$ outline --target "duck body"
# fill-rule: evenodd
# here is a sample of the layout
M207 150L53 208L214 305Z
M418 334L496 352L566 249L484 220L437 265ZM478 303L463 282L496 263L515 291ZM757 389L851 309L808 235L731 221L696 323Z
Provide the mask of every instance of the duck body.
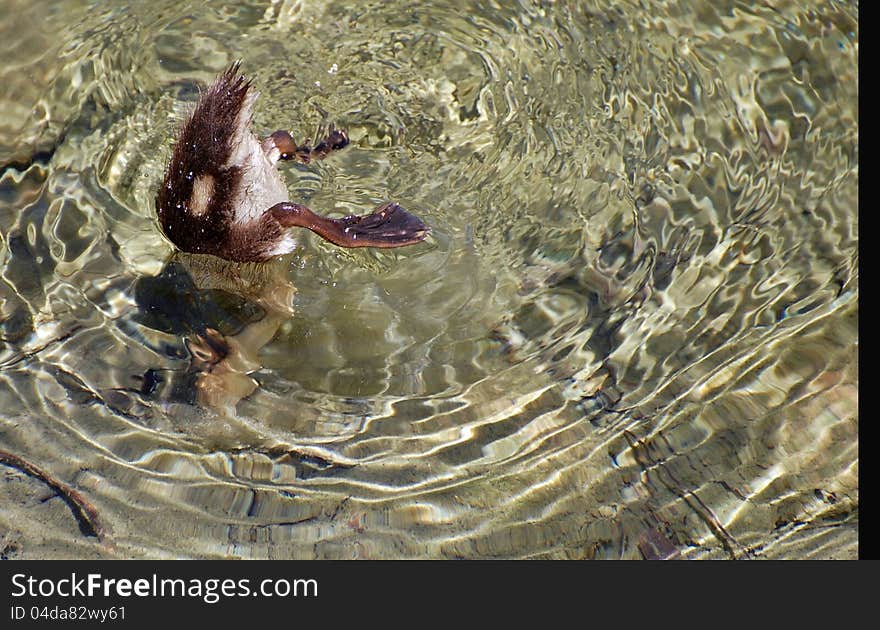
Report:
M314 148L296 145L287 132L277 131L261 141L252 132L250 126L258 93L236 64L229 67L201 96L195 108L181 129L156 199L156 208L162 232L179 250L200 254L209 254L235 262L260 262L289 253L297 246L290 227L304 227L342 247L397 247L417 243L425 238L428 228L416 217L394 203L386 203L369 215L335 219L320 216L303 206L288 201L288 190L276 166L279 160L295 159L304 162L321 158L349 143L344 132L334 131Z

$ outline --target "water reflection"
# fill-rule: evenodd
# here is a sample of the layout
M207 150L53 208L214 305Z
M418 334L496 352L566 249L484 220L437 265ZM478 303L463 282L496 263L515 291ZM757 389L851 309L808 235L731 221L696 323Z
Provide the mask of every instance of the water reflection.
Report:
M70 510L44 481L10 465L0 501L0 535L13 557L735 557L852 557L857 551L858 478L858 220L857 10L841 3L773 10L731 3L663 3L649 9L617 2L407 7L394 3L237 3L228 7L152 3L130 7L63 2L54 11L8 0L0 38L8 59L0 105L0 445L85 497L101 517L105 536L84 536ZM262 92L254 127L263 131L289 126L296 137L315 135L331 121L348 131L353 144L331 160L287 169L291 198L344 216L393 197L431 224L431 242L410 251L342 251L311 238L293 255L259 269L216 270L215 262L175 256L158 231L152 204L175 129L205 84L238 57Z
M238 402L255 391L259 384L247 375L261 368L258 353L276 334L283 322L294 317L293 299L296 289L282 273L282 267L276 264L236 264L211 256L179 253L166 265L160 275L142 277L135 283L134 294L138 309L135 320L147 329L161 333L164 339L183 338L185 348L166 345L161 351L177 358L190 358L182 384L175 384L177 374L164 375L152 368L144 374L141 394L155 395L167 381L171 386L170 399L212 408L224 408L231 414Z

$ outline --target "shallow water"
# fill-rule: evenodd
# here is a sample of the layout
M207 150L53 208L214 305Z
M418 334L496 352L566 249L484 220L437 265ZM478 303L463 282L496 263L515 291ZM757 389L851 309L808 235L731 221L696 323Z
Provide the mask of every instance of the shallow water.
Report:
M4 557L487 558L842 558L858 552L858 74L858 5L849 3L630 2L430 3L284 1L219 4L1 1L0 130L0 450L32 464L94 508L93 532L46 481L7 458L0 487L0 552ZM253 125L260 134L286 127L298 138L315 137L331 123L349 131L352 145L322 162L283 167L293 199L330 214L360 213L395 199L431 226L428 242L396 251L343 251L304 233L297 253L254 270L175 256L158 231L153 202L177 127L205 85L236 58L261 92ZM218 365L210 342L220 339L230 352Z

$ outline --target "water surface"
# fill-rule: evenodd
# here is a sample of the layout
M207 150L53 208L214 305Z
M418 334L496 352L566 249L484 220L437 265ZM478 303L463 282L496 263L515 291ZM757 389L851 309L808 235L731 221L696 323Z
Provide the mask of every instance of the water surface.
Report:
M103 3L2 0L0 98L0 447L83 497L101 527L91 532L46 481L7 460L0 486L0 551L4 557L481 558L842 558L858 552L858 23L855 3L627 2L395 2ZM324 161L283 167L292 199L333 215L360 213L393 199L421 217L433 229L427 243L395 251L344 251L304 233L299 251L262 268L218 269L216 263L174 257L156 222L153 202L176 130L208 82L238 58L260 93L253 125L259 134L287 128L299 139L318 136L331 123L349 131L351 146ZM212 338L234 349L217 368Z

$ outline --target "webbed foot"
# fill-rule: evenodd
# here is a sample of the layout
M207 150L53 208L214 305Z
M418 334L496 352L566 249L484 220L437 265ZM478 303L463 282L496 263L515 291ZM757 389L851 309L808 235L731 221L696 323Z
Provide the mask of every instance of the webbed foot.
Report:
M280 130L273 133L264 141L264 151L268 154L273 148L277 148L280 154L277 159L286 160L295 160L306 165L314 159L322 159L334 151L342 149L349 144L349 138L343 130L332 129L325 138L317 143L313 149L307 144L297 145L291 135L286 131Z
M384 204L368 215L353 215L341 218L330 218L317 215L304 206L283 201L269 210L283 226L294 226L308 228L323 238L339 246L348 248L363 247L390 248L412 245L424 240L429 229L419 218L405 210L396 203L390 202Z

